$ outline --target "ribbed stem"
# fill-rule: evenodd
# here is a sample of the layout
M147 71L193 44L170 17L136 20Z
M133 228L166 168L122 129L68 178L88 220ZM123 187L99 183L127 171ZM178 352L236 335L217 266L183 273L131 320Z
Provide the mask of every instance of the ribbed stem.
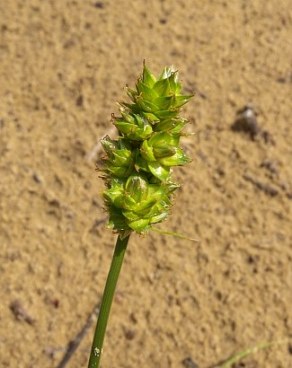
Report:
M124 256L127 246L130 235L122 239L118 236L112 260L105 287L101 305L99 315L97 322L95 333L92 345L88 368L98 368L100 362L104 338L108 320L111 306L116 287L117 282L123 261Z

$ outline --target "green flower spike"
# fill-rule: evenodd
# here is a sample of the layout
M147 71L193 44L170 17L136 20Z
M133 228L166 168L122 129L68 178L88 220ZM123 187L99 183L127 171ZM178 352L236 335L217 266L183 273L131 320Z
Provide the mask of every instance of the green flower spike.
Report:
M147 166L150 172L156 177L161 180L165 180L169 177L170 171L170 167L183 165L189 162L190 160L184 153L182 149L178 147L180 136L179 134L172 134L164 132L160 132L152 135L150 139L143 142L140 149L141 155L143 159L147 161Z
M151 125L146 118L140 115L136 114L128 114L121 111L122 117L117 118L112 122L116 127L123 135L127 139L141 141L151 136L153 130Z
M110 219L109 220L111 227L116 230L125 232L134 231L139 232L147 230L152 224L160 222L166 218L171 204L170 194L179 186L173 183L151 184L141 175L132 175L125 181L114 179L109 189L104 192L104 197L109 210Z
M113 123L118 131L118 136L115 140L107 136L102 139L101 143L107 156L103 161L104 178L106 186L103 196L109 216L109 226L118 233L117 241L104 291L92 345L88 368L99 368L104 338L111 306L117 282L130 236L132 232L141 233L151 229L152 225L161 222L168 216L172 203L172 195L179 185L171 181L172 167L186 164L190 161L179 145L183 129L187 121L179 116L180 109L192 96L181 94L181 86L178 80L178 73L171 68L166 68L157 79L144 64L142 76L138 79L135 90L128 89L128 94L132 102L121 104L119 117L112 116Z
M126 142L122 140L115 141L106 136L101 141L102 146L107 154L108 158L104 160L105 166L105 171L109 176L122 178L126 178L131 174L134 165L133 152L130 145Z
M132 231L142 233L151 228L152 224L163 221L167 216L171 205L171 198L173 191L179 186L171 182L171 175L172 167L187 164L190 160L179 145L182 130L187 123L185 119L178 116L180 109L192 96L181 94L181 86L178 80L178 72L166 67L157 79L144 64L142 76L138 79L135 90L128 89L128 94L132 100L132 104L123 103L120 110L121 116L112 116L112 120L121 135L114 141L107 136L100 141L108 157L104 161L104 169L107 188L103 195L109 214L109 226L122 235L127 234Z
M123 104L135 113L140 113L144 110L144 114L150 121L159 121L162 119L175 118L179 112L180 107L187 103L192 96L193 95L181 95L181 85L178 81L178 72L169 67L164 69L161 75L157 78L151 73L144 64L143 74L138 80L136 86L136 90L128 89L128 94L134 104Z

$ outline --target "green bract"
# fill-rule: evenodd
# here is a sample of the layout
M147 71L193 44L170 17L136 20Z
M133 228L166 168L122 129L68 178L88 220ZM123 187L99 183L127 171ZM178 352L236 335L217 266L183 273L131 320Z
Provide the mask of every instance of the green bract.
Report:
M122 117L116 118L114 119L113 123L116 127L127 139L141 141L147 138L152 134L153 130L151 125L146 118L138 114L132 114L121 112Z
M131 175L126 181L113 179L109 188L104 193L105 201L109 209L110 217L110 226L117 230L121 231L132 230L140 232L148 228L151 224L159 222L166 218L171 203L170 198L170 194L177 188L177 184L169 183L150 184L146 178L141 175Z
M157 78L150 72L146 66L144 67L142 75L138 80L136 86L136 90L128 89L128 94L133 102L132 104L125 103L123 104L135 113L142 114L152 121L159 121L163 119L172 118L176 117L178 115L180 107L187 103L192 96L190 95L181 95L181 86L178 80L178 72L173 70L172 68L165 68L161 75Z
M178 73L170 68L165 68L161 75L157 78L144 66L142 76L138 79L135 90L128 88L128 94L133 103L122 103L120 111L121 115L117 117L113 115L113 123L116 127L120 135L117 139L113 140L107 136L102 139L101 143L107 155L104 161L105 180L107 188L103 194L104 200L109 213L109 226L124 236L132 231L141 233L150 228L152 224L160 222L166 218L169 212L172 194L179 186L171 181L172 167L187 164L190 160L179 145L182 130L188 121L178 116L180 109L192 96L181 94L181 86L178 80Z
M108 157L105 161L105 170L109 176L113 175L113 176L121 178L126 178L132 173L134 165L134 161L132 147L125 141L121 139L116 141L112 140L107 136L100 141Z

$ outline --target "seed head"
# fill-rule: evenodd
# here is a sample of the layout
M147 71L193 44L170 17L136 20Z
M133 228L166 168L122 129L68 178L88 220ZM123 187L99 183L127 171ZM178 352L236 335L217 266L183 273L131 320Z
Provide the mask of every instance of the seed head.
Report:
M127 90L132 103L121 103L120 116L116 117L113 114L113 122L119 133L119 137L114 140L107 136L102 139L101 143L107 156L103 167L106 189L103 194L104 199L109 215L109 226L123 236L132 231L142 233L151 228L151 225L163 221L168 215L172 202L172 194L180 186L171 181L172 167L184 165L190 161L179 145L183 129L188 121L178 116L181 108L192 96L181 94L181 86L178 80L178 72L166 67L157 79L144 64L143 72L136 84L136 88Z

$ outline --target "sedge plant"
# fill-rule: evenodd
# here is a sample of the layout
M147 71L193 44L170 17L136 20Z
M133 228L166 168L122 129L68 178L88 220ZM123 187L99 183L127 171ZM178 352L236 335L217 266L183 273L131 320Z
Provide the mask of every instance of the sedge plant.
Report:
M134 89L127 88L127 93L131 101L120 103L120 116L112 115L112 121L118 131L118 138L113 139L106 135L100 142L107 156L103 159L102 174L106 188L102 194L109 217L108 225L117 233L117 240L101 304L89 360L88 368L99 368L104 338L111 306L117 282L125 253L132 232L143 234L151 229L153 225L162 222L168 215L172 204L173 194L179 185L172 180L172 167L186 165L190 160L180 146L180 139L183 134L183 129L189 121L179 116L181 107L189 101L192 95L182 95L182 88L178 78L178 72L170 67L166 67L158 77L154 76L144 63L142 75L138 79Z

